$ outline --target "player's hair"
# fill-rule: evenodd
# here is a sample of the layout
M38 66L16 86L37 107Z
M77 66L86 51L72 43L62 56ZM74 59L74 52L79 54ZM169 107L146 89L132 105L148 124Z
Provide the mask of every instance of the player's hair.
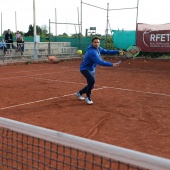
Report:
M92 40L92 42L97 39L100 40L101 40L101 38L96 36L97 37L93 37Z

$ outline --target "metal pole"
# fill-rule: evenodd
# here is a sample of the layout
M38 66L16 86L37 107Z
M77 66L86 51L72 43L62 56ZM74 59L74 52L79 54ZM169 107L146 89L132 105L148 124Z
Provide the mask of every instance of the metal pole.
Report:
M82 48L82 35L83 37L82 28L82 19L83 21L82 16L82 0L81 1L81 5L80 3L81 11L81 24L80 37L80 48L82 51L83 46Z
M1 13L1 37L2 35L2 11Z
M57 37L57 14L56 7L55 9L55 24L56 22L55 27L55 31L56 33L55 33Z
M79 18L79 8L77 7L78 19L78 25L80 23ZM79 34L80 32L80 24L79 26Z
M138 12L139 0L137 0L137 9L136 22L136 31L137 29L138 17Z
M82 26L78 25L79 30L79 35L78 33L79 41L79 49L81 49L81 34L80 30L81 32L80 27ZM79 8L77 6L78 19L78 24L80 23L79 18Z
M82 0L81 1L81 6L80 4L81 8L81 35L82 33Z
M15 12L15 27L17 33L17 19L16 10Z
M138 12L139 0L137 0L137 9L136 22L136 46L137 44L137 36L138 24Z
M36 31L36 21L35 8L35 0L33 0L33 18L34 32L34 60L37 60L38 59L37 54L37 44Z
M50 18L49 20L49 34L48 38L49 38L48 51L48 56L52 55L51 54L50 39Z
M77 33L76 24L75 26L74 24L76 35Z
M109 18L109 3L107 3L107 18L106 31L106 42L108 38L108 30Z

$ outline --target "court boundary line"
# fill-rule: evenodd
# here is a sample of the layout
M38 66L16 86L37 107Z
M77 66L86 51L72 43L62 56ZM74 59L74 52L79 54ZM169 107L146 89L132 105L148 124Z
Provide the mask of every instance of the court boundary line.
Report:
M56 72L56 68L48 68L48 69L44 69L34 70L24 71L20 71L12 72L12 74L23 73L30 73L40 71L38 72L42 71L46 71L47 70L49 72L49 70L55 70L55 73L59 73L58 72L57 70ZM75 72L79 71L79 70L75 68L76 69L72 68L73 69L75 70L69 70L69 73L71 71L75 71ZM8 74L12 75L11 74L10 72L7 73L3 72L5 73L1 73L1 75ZM65 69L69 67L67 67L59 67L63 69ZM62 72L65 72L67 71L65 70L66 71L63 70ZM0 79L4 79L5 78L0 78ZM60 72L62 71L59 70L59 71ZM50 74L51 74L51 73L47 73ZM18 77L20 77L19 75ZM8 78L10 78L9 76ZM16 78L17 78L17 77L16 76Z
M17 107L22 106L33 104L42 102L56 99L61 98L62 98L75 95L75 93L70 93L72 94L67 94L62 96L58 96L50 98L38 100L33 102L24 103L16 105L14 105L6 107L0 108L0 111L3 110ZM93 91L95 91L105 89L113 89L126 91L131 92L141 93L148 94L159 95L163 96L170 97L170 95L163 94L157 93L148 92L140 91L131 90L129 89L117 88L105 86L102 86L96 89L93 89Z
M124 91L131 92L147 94L163 96L170 97L170 94L160 93L155 92L151 92L139 90L127 89L116 87L103 86L99 85L94 85L99 88L93 89L94 90L111 89ZM23 103L19 104L6 107L0 108L0 110L3 110L16 107L32 104L38 103L42 102L56 99L65 97L74 95L76 93L71 93L73 94L68 94L61 96L56 96L51 98L43 99L39 100L26 103ZM26 78L37 79L47 81L47 80L49 81L53 81L61 83L76 84L87 85L84 83L80 83L65 81L56 80L40 78L34 77L35 76L47 74L52 74L50 73L45 73L41 74L42 73L38 74L34 74L33 76L20 76L5 78L0 78L1 79L5 79L18 78L23 77L21 78ZM33 71L23 71L24 72L29 72L29 73ZM55 69L56 68L51 68L51 70ZM71 71L76 71L75 69ZM119 69L123 69L125 68L121 68ZM41 70L45 70L47 69L43 69ZM66 67L61 67L64 68ZM57 72L52 72L55 73ZM34 71L36 70L32 70Z
M21 76L23 75L19 76L17 76L4 78L0 78L0 80L3 79L1 80L8 79L12 79L17 78L15 79L20 78L27 78L28 76L28 78L32 76L26 75ZM51 72L40 74L42 73L38 74L34 74L33 76L39 76L40 75L53 74L66 72L68 71L59 71L57 72ZM72 71L74 72L76 70L69 70L69 72ZM15 73L17 73L16 71Z
M167 72L169 71L160 71L162 72L155 70L148 70L136 69L126 68L120 67L122 68L117 68L115 69L122 70L127 70L134 71L149 72L147 71L152 72L157 72L161 73L164 72L162 73ZM50 68L46 69L34 70L25 71L21 71L11 72L15 74L20 73L24 73L28 72L28 73L36 71L37 73L37 71L48 70L48 71L51 70L55 70L57 69L55 68ZM111 68L100 66L97 68L102 69L109 69ZM75 71L75 72L80 70L76 69L76 70L73 68L78 68L74 66L71 68L75 70L68 70L71 71ZM63 66L59 68L64 69L65 69L69 67ZM6 74L12 74L10 72L8 73L1 73L1 75ZM1 79L6 79L4 78L0 78ZM58 71L54 72L56 73ZM50 72L49 74L51 74Z
M6 107L0 108L0 110L3 110L17 107L27 105L38 103L42 102L56 99L61 98L62 98L75 95L75 93L70 93L72 94L67 94L62 96L58 96L50 98L39 100L32 102L24 103L16 105ZM100 90L108 87L105 87L96 89L94 90Z
M137 92L152 94L164 96L168 96L169 98L170 94L161 93L149 92L148 92L137 90L126 89L113 87L105 86L96 85L94 86L103 87L112 88L120 90L130 91ZM54 81L64 83L76 84L80 84L85 85L85 83L81 83L71 82L66 81L54 80L50 79L38 78L31 76L19 76L15 77L5 78L0 78L0 79L4 79L17 78L24 77L22 78L27 78L38 79L43 80ZM42 74L36 74L33 76L48 74L52 74L50 73L46 73Z
M170 97L170 94L160 93L153 92L149 92L138 90L127 89L116 87L103 86L99 85L95 85L95 86L105 88L112 88L117 90L130 91L134 92L143 93L157 95ZM71 82L66 81L54 80L41 78L29 77L27 78L39 79L43 80L54 81L62 83L77 84L87 85L85 83L81 83ZM94 88L93 90L95 90Z

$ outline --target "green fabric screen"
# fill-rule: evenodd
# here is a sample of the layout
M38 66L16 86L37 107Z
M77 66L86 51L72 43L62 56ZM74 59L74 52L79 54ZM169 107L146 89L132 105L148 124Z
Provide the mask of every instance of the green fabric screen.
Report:
M113 35L112 38L112 39L114 43L114 48L122 49L125 50L130 46L132 45L136 45L136 31L129 31L125 30L127 31L121 30L112 30Z

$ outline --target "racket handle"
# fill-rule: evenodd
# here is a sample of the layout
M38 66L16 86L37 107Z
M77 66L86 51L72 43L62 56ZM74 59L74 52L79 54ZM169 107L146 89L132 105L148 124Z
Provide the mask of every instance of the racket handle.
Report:
M121 60L117 63L120 64L122 63L122 60Z

